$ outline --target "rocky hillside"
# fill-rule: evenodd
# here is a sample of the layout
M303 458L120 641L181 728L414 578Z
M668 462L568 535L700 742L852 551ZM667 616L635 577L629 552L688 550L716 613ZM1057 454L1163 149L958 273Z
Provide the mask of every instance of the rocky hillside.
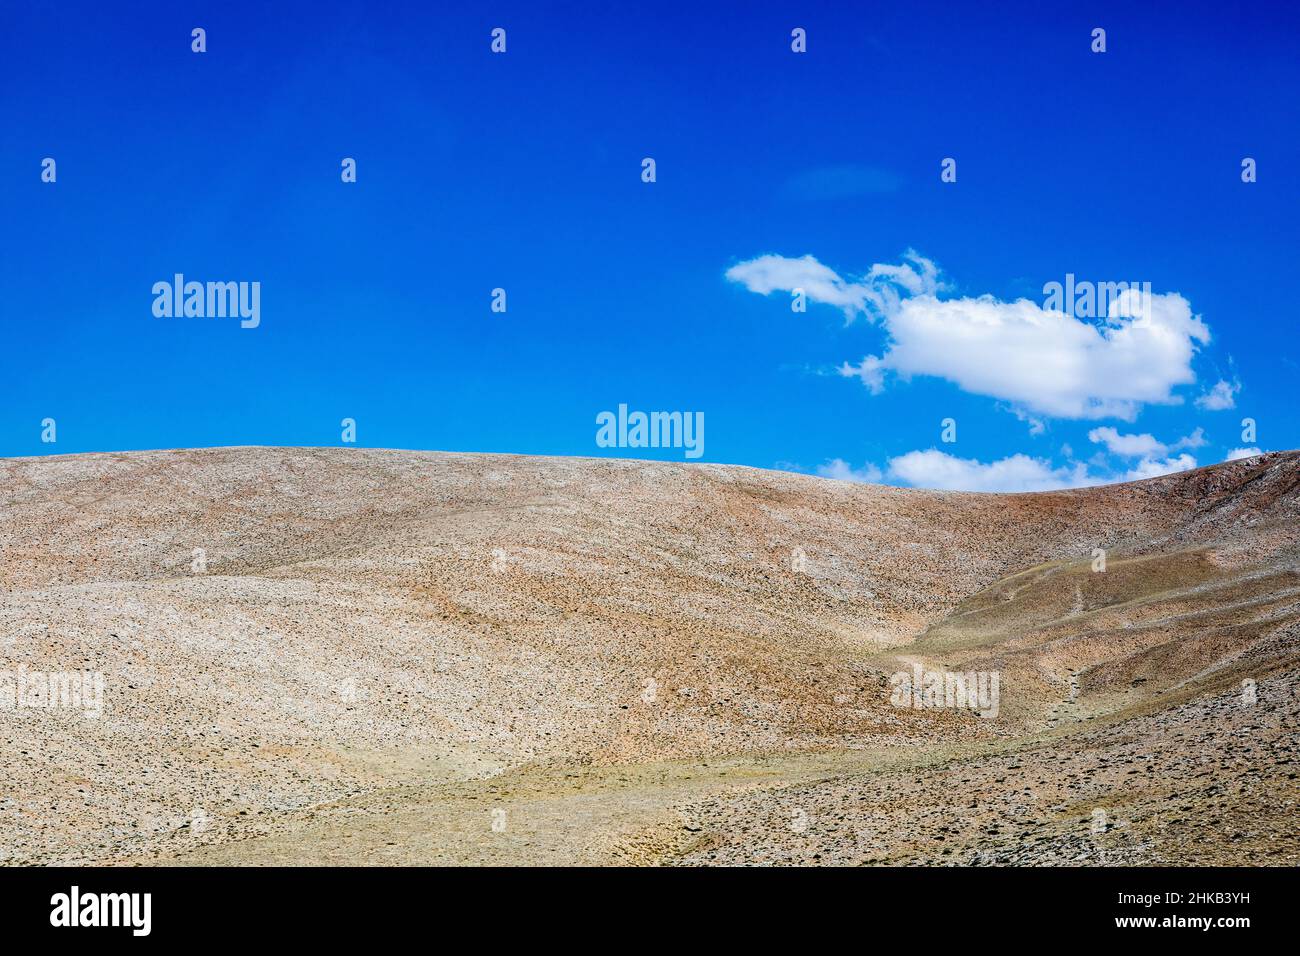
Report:
M990 750L1077 747L1081 734L1142 719L1142 733L1162 734L1155 714L1237 694L1242 681L1294 689L1300 612L1300 453L1273 454L1133 484L1047 494L981 495L894 489L728 466L341 449L232 448L0 460L0 672L102 672L103 711L32 707L0 710L0 752L10 784L0 794L0 859L22 862L175 859L295 860L293 834L330 826L340 846L366 830L377 847L414 847L417 837L394 841L382 822L427 788L454 787L471 819L520 780L557 802L532 841L506 853L514 829L477 828L409 856L424 861L463 844L463 860L522 861L549 836L557 852L585 861L695 859L709 845L718 860L758 858L796 859L810 829L746 835L724 808L735 781L684 771L741 759L749 800L776 807L793 779L843 770L833 787L879 787L884 766ZM1001 674L999 716L891 706L890 676L913 665ZM611 771L637 783L634 809L613 800L608 827L574 845L562 821L587 784L609 791ZM911 834L843 861L921 855ZM710 810L679 832L705 778ZM1015 857L985 833L972 848L994 860ZM1295 796L1294 774L1270 780Z

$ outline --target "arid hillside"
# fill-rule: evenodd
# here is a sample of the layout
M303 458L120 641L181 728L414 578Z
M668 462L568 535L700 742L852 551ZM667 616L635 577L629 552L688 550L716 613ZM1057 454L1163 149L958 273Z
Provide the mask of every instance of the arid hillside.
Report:
M985 495L902 490L730 466L343 449L229 448L0 460L0 674L103 673L103 707L13 706L0 709L0 862L392 863L1300 862L1295 822L1300 665L1300 452L1272 454L1143 482L1049 494ZM894 675L911 670L997 673L1001 698L995 716L957 707L896 706Z

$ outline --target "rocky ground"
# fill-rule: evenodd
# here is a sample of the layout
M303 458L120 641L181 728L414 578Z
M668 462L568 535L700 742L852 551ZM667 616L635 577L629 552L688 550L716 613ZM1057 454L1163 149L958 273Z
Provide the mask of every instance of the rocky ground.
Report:
M1300 674L1300 453L1273 454L1138 483L1058 493L999 496L900 490L727 466L340 449L237 448L0 460L0 676L87 670L105 675L103 709L0 706L0 862L377 863L1300 863L1295 831L1297 690ZM948 707L895 707L893 675L913 668L999 675L997 716Z

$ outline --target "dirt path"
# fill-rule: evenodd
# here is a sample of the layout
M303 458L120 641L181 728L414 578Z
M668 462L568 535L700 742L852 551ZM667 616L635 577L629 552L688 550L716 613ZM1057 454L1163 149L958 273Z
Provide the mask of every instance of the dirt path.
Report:
M389 865L415 864L558 865L656 862L669 849L662 837L646 844L644 834L669 831L689 849L691 825L678 809L704 800L729 798L801 784L814 784L844 775L918 764L939 754L895 747L891 750L777 755L592 768L523 768L484 780L386 787L305 810L284 819L275 832L217 845L177 848L160 858L123 860L119 862L182 865Z

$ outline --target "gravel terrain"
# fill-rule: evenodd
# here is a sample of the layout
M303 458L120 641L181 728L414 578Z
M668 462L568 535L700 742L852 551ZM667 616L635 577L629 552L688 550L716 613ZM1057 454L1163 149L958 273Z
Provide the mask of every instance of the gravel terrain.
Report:
M229 448L0 459L0 863L314 863L833 864L1300 863L1295 824L1300 673L1300 453L1276 453L1142 482L1057 493L981 495L885 488L733 466L352 449ZM950 706L896 706L896 674L924 672L997 674L997 714ZM14 675L103 674L102 706L5 706Z

